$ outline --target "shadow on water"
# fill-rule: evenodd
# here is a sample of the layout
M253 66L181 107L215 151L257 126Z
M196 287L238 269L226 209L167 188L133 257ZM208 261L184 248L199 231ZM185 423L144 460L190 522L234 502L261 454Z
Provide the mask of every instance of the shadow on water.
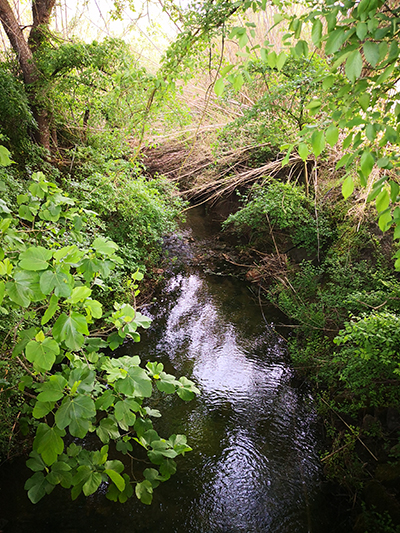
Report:
M152 507L147 507L133 499L122 505L108 502L103 493L71 503L68 493L57 490L34 507L29 503L23 490L23 484L28 474L22 465L11 465L3 469L0 496L2 502L0 518L6 519L3 532L58 532L62 533L110 531L125 533L323 533L343 532L347 530L336 510L330 494L326 495L318 455L316 419L309 393L292 385L292 374L286 357L284 343L266 327L257 302L252 297L246 285L235 279L205 274L199 267L177 268L153 309L147 309L154 319L152 328L142 335L141 344L126 344L119 354L140 354L143 361L156 360L163 362L167 371L192 378L202 391L201 396L188 404L170 396L157 406L164 412L157 428L161 434L185 433L194 450L178 461L178 473L156 490ZM181 241L181 257L192 253L190 248L184 249ZM205 221L200 218L206 236Z

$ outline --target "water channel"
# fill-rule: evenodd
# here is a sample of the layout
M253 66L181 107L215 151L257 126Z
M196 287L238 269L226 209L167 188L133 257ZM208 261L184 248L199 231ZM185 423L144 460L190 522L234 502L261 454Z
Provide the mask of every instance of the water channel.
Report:
M313 402L308 390L295 384L282 339L267 325L274 320L274 311L265 308L262 316L258 302L246 284L232 277L213 274L194 256L207 245L208 220L197 210L191 214L192 228L170 246L171 258L176 256L174 272L155 304L144 311L154 319L152 328L143 334L141 343L125 345L121 354L140 354L143 361L154 360L163 362L168 372L194 380L203 394L190 403L171 397L157 407L164 413L158 428L161 435L184 432L194 450L178 461L178 473L156 490L153 504L148 508L133 498L123 505L109 502L102 493L72 502L67 491L57 490L34 507L30 504L23 489L24 480L29 475L23 464L3 467L0 485L0 531L16 533L87 533L107 531L126 533L330 533L346 531L330 493L326 491L318 454L318 434Z

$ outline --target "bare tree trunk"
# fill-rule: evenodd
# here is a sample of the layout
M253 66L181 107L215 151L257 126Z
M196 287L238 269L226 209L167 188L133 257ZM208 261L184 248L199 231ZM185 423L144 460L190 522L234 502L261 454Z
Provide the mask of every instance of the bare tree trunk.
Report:
M13 11L7 0L0 0L0 20L7 36L17 56L23 75L27 93L30 101L33 114L38 126L38 129L35 135L36 141L46 149L50 149L50 122L48 113L45 107L37 103L37 85L40 75L34 60L33 54L39 47L46 37L46 32L55 0L32 0L33 25L28 40L24 36Z

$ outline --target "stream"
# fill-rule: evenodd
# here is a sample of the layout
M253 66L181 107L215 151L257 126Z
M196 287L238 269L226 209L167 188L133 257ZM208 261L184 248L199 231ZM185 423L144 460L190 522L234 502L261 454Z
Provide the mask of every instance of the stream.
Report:
M153 326L142 334L142 342L123 345L118 355L140 355L144 364L148 359L163 362L167 372L192 379L201 390L201 395L187 404L177 397L168 397L157 406L163 414L156 427L160 434L185 433L193 451L178 459L178 473L155 490L153 505L145 506L133 498L123 505L106 500L104 492L72 502L68 492L58 489L33 507L22 488L29 473L22 460L2 467L0 485L0 532L25 533L66 533L111 531L127 533L330 533L347 531L345 514L339 512L337 502L323 476L318 453L319 445L318 425L311 395L306 385L299 386L290 367L283 340L273 330L269 324L280 319L274 309L265 308L262 313L257 299L246 284L232 276L214 274L198 257L209 244L210 221L201 208L190 211L189 225L178 238L167 244L173 271L156 303L141 311L153 318Z

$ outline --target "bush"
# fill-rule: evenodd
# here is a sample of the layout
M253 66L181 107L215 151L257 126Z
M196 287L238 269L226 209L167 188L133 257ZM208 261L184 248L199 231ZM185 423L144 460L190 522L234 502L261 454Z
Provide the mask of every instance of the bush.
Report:
M231 227L234 232L240 235L246 235L251 243L255 244L268 238L271 228L283 230L290 236L294 245L303 247L310 251L316 251L318 246L326 243L333 235L332 231L326 218L322 215L318 216L318 221L313 217L314 207L310 199L306 197L302 187L277 181L272 181L265 185L255 185L248 196L243 199L244 206L235 213L229 216L222 226L226 229Z

